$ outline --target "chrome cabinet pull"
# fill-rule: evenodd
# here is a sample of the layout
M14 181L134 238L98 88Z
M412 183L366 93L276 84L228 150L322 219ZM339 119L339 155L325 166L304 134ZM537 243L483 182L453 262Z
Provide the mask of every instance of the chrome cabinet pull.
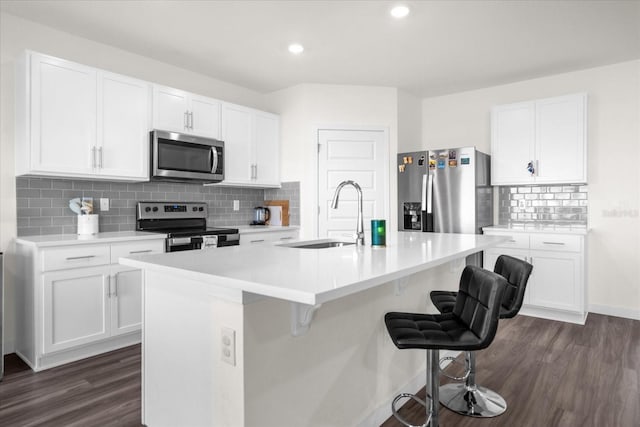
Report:
M258 175L257 170L258 166L259 165L255 164L255 178L253 178L257 180L258 179Z
M68 257L67 256L66 260L73 260L88 259L93 258L96 256L94 255L88 255L86 256Z
M541 243L546 244L553 245L557 245L561 246L566 244L562 242L552 242L544 241Z
M193 111L189 112L189 127L192 131L193 129Z
M287 237L281 237L280 240L290 240L294 238L291 236Z
M185 129L189 129L188 112L189 111L185 111L184 113L184 117L183 121L184 127Z
M92 153L92 168L96 168L97 163L96 158L96 148L94 145L91 149Z
M509 240L508 241L508 242L513 243L517 242L516 241L515 239L511 239Z
M153 251L150 249L146 250L143 250L131 251L128 253L133 254L148 253Z
M255 243L264 242L264 239L261 239L257 240L251 240L250 243Z
M98 149L99 159L99 168L103 168L103 147L99 147Z
M112 293L113 298L114 297L117 297L118 281L118 274L120 273L116 273L113 277L114 281L114 289Z

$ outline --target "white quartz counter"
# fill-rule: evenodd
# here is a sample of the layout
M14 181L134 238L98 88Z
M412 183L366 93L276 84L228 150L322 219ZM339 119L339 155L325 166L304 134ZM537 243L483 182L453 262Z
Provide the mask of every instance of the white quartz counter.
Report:
M543 225L533 224L531 225L513 226L499 225L497 226L483 227L483 231L513 232L516 233L535 233L558 234L564 234L587 235L589 231L589 228L577 226L572 227L568 226L552 225Z
M150 240L165 239L167 234L132 231L124 231L122 232L104 232L93 235L81 235L73 234L55 235L25 236L16 238L16 242L20 244L29 245L37 247L42 247L66 245L99 244L106 244L116 242L138 240Z
M245 292L305 304L314 305L333 300L458 259L493 246L504 241L507 237L475 235L410 232L392 232L387 237L387 247L373 249L370 245L359 249L355 245L323 249L301 249L274 245L264 246L242 246L208 249L210 250L180 252L121 258L121 264L158 272L164 272L205 283L221 286L236 292Z

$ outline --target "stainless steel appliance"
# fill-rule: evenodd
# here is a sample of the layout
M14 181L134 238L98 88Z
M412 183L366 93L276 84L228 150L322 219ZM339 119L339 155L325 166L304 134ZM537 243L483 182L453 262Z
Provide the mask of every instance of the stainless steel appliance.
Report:
M238 229L230 228L207 227L206 223L207 215L207 204L200 202L138 202L136 210L136 229L140 231L155 232L167 234L167 238L165 242L165 251L170 252L205 249L214 247L239 246L240 238Z
M398 154L398 225L400 231L416 230L449 233L459 233L482 234L481 228L493 224L493 192L490 182L490 156L477 150L473 147L455 148L403 153ZM475 257L474 264L482 260Z
M153 130L151 134L151 179L155 181L202 182L209 183L222 181L224 177L224 142L214 139L158 130Z
M271 213L269 208L263 207L255 207L254 210L254 216L251 225L266 225L266 224L270 219Z

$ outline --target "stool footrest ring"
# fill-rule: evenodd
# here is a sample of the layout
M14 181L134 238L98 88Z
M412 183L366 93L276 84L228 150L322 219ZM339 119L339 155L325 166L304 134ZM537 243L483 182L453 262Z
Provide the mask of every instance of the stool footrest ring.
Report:
M439 361L439 367L440 373L450 379L457 381L465 381L468 377L471 371L470 367L465 365L465 371L463 376L459 377L447 374L444 370L441 365L442 365L443 361L451 361L452 365L453 364L463 365L461 363L457 362L456 357L451 356L442 357Z
M392 403L392 412L394 416L399 422L408 427L427 427L431 421L432 415L430 414L425 423L421 425L415 425L408 422L399 414L396 408L396 403L400 400L406 398L413 400L421 405L427 409L427 403L416 395L408 393L401 393L395 397ZM427 397L430 402L431 398Z

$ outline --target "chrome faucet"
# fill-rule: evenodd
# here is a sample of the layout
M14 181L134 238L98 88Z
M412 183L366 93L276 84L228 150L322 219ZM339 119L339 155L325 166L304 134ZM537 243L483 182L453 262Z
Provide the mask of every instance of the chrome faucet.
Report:
M363 194L361 188L358 183L351 180L343 181L338 185L334 194L331 206L334 210L338 208L339 194L342 188L346 185L352 185L356 189L358 198L358 213L356 235L356 246L364 246L364 235L363 212Z

